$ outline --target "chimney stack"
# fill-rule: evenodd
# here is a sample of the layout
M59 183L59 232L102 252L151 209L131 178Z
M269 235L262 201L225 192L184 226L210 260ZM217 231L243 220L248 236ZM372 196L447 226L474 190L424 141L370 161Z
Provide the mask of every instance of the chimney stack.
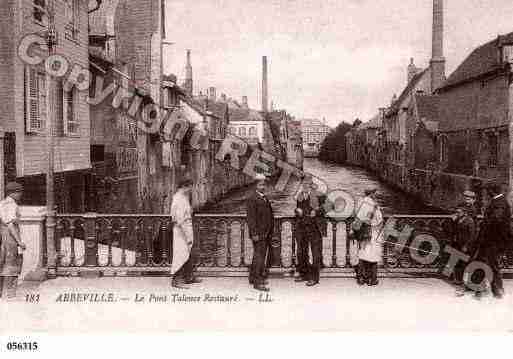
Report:
M191 60L191 50L187 50L186 71L184 86L185 92L190 96L192 96L193 92L193 78Z
M407 72L407 84L409 84L417 73L419 69L415 66L413 57L410 60L410 64L408 65Z
M242 96L242 107L245 108L249 108L248 103L248 97L246 96Z
M445 78L445 64L443 38L444 40L444 5L443 0L433 0L433 11L432 56L430 63L431 73L431 93L434 93L442 84Z
M214 87L210 87L209 90L209 96L208 96L210 101L216 101L216 88Z
M268 77L267 68L267 57L263 55L262 62L263 67L262 72L262 111L264 112L268 112L268 82L267 75Z

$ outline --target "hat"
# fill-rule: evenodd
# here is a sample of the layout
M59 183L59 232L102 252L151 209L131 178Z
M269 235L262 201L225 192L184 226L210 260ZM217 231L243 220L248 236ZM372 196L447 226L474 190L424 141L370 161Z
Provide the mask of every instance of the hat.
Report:
M377 189L375 188L368 188L364 190L365 197L366 196L368 196L377 192Z
M192 186L193 184L193 182L192 178L188 174L184 174L182 178L179 182L178 184L178 188L184 188L182 187Z
M302 177L302 183L305 184L313 184L313 179L311 175L307 174Z
M8 195L12 193L21 192L23 191L23 186L20 184L16 182L9 182L6 186L5 192L6 190L6 195Z
M475 192L467 190L467 192L466 190L463 194L464 197L476 198L476 196Z
M267 179L265 175L257 173L255 176L255 180L259 182L263 181L267 181L265 180Z

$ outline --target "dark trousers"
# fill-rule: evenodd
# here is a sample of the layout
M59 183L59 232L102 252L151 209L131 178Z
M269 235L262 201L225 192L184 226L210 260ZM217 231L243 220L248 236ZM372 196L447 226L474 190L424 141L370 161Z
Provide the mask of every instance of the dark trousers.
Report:
M322 263L322 240L320 236L314 235L309 237L309 243L312 254L312 264L310 267L309 279L319 283L320 271Z
M12 299L16 297L17 285L18 277L14 276L0 276L0 298L7 299Z
M503 292L503 279L502 274L499 267L499 258L502 252L495 246L490 246L481 249L478 258L480 260L487 264L491 269L493 273L493 278L491 282L491 287L493 294L498 294ZM474 276L470 279L475 283L479 283L483 280L483 275L478 275L477 281L474 281Z
M359 260L357 271L357 280L359 284L372 284L377 283L377 263L365 261L366 260Z
M309 244L307 238L301 233L296 233L296 253L297 261L296 270L302 278L307 278L310 272L309 263L309 257L308 248Z
M458 261L454 268L454 274L453 272L454 279L454 283L457 285L462 285L463 283L463 279L464 273L466 266L469 263L459 260L461 261ZM461 252L462 252L463 245L456 244L456 243L451 246Z
M174 280L178 279L182 279L186 281L190 281L193 277L193 273L194 267L193 263L192 256L191 256L178 271L174 274L173 278Z
M262 239L257 241L253 241L253 256L252 263L250 268L249 279L250 284L261 284L264 280L267 275L266 272L266 258L268 253L269 245L269 240L265 239Z

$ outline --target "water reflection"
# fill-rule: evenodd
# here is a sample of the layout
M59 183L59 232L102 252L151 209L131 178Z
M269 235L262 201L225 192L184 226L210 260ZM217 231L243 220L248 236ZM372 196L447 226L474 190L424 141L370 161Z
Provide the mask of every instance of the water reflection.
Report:
M343 190L355 196L362 196L365 189L369 187L374 187L378 189L376 197L385 214L414 214L443 213L442 211L426 206L402 192L382 183L375 177L364 170L352 167L344 167L339 165L322 162L316 159L309 158L304 161L305 171L323 180L330 190L338 189ZM211 213L223 213L244 214L246 198L252 193L253 188L249 187L232 192L229 196L211 206L204 208L202 212ZM294 195L298 188L298 183L292 182L281 192L270 186L267 194L272 203L276 214L285 215L292 215L295 207Z

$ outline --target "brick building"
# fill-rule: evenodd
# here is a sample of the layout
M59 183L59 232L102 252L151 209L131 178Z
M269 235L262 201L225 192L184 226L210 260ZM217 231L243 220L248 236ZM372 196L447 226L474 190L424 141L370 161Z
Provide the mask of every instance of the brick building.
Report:
M2 84L0 91L2 98L0 106L0 124L4 131L14 138L15 155L15 166L6 166L17 169L15 175L25 186L24 204L41 205L45 204L45 174L47 170L46 133L47 121L52 120L54 131L54 159L56 204L60 212L74 212L83 211L86 206L86 189L88 185L88 174L91 166L90 157L90 130L89 107L86 101L88 93L77 88L65 86L69 71L63 76L51 81L46 74L44 61L34 65L29 65L18 56L18 45L27 34L37 34L43 37L47 35L52 15L54 20L56 39L55 53L64 56L71 66L77 65L84 69L89 68L88 39L88 14L90 1L83 0L25 1L5 0L0 3L0 77ZM39 55L43 61L49 56L46 44L40 45L36 44L30 47L29 56ZM49 112L50 108L54 108L54 115ZM54 105L49 107L50 100Z

